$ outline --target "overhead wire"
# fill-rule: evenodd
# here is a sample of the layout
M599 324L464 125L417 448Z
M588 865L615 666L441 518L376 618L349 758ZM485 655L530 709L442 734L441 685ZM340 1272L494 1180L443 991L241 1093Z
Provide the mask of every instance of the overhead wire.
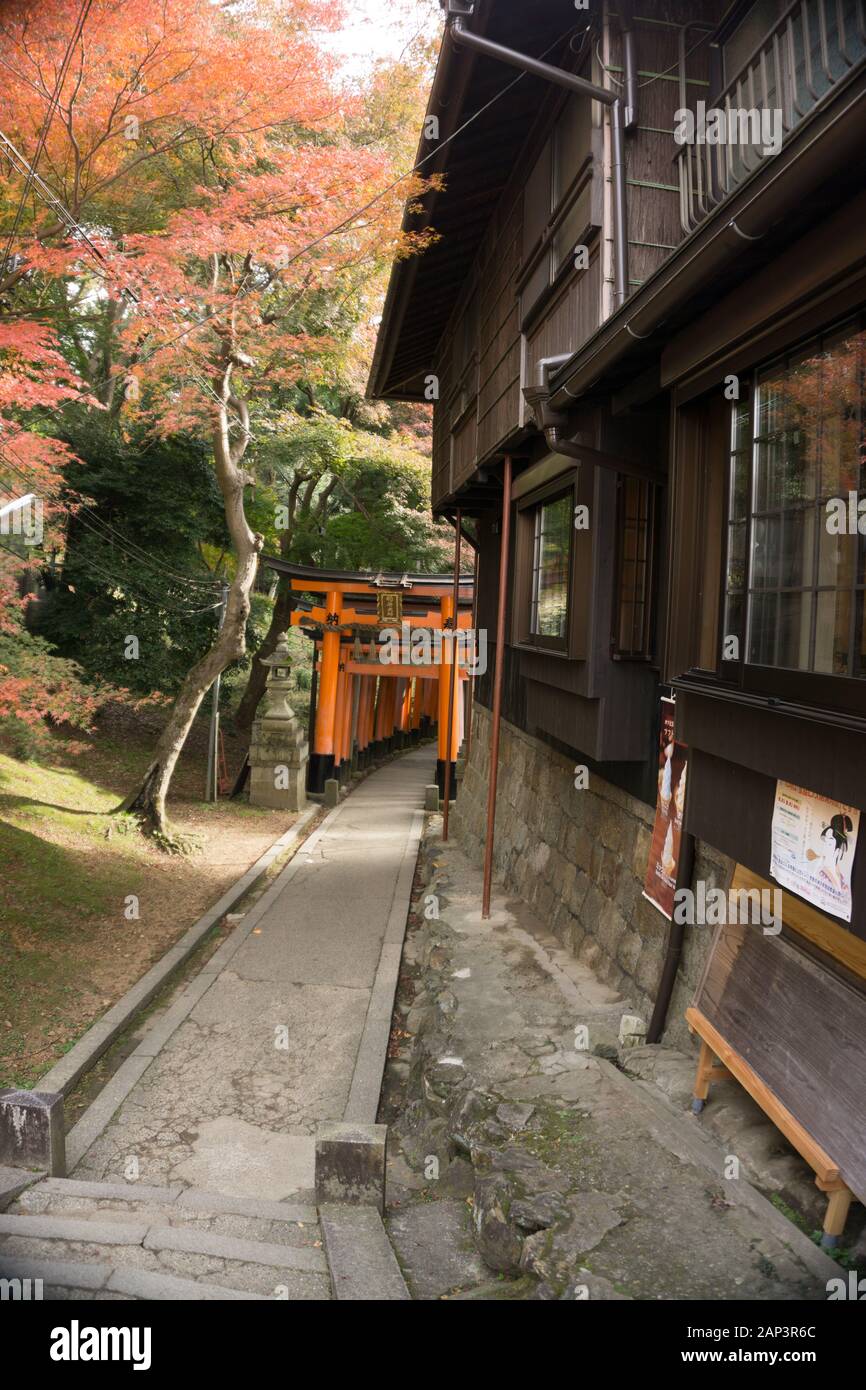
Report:
M398 176L367 201L325 232L303 246L280 266L281 273L331 237L351 229L356 221L402 183L421 171L426 164L462 134L475 122L517 86L527 75L521 72L449 135L437 142L436 147L406 171ZM212 311L194 323L185 327L181 333L159 345L151 352L141 357L140 361L147 362L166 348L185 339L216 317L219 311ZM554 49L579 30L581 26L572 26L549 45L539 56L539 60L546 58ZM246 298L243 294L238 294L238 299Z
M209 589L213 592L223 581L215 579L211 581L197 579L182 575L178 572L156 566L145 552L141 552L141 557L114 544L91 523L85 514L93 509L84 507L76 510L73 514L105 544L111 544L114 551L118 551L138 565L145 561L157 577L167 575L174 583L190 584ZM151 592L140 578L130 586L129 579L100 568L88 557L87 564L104 579L133 591L137 586L147 597L148 601L167 610L162 600ZM34 481L12 462L4 451L0 449L0 459L29 486L34 486ZM213 604L194 608L181 608L175 605L171 610L181 616L189 616L219 607L221 600Z
M28 174L5 246L0 268L7 266L10 251L20 220L31 184L48 135L53 117L58 105L64 82L75 46L81 35L92 4L92 0L83 0L79 16L63 57L45 117L40 131L32 164L32 174Z
M339 222L298 250L279 269L283 271L332 237L350 230L362 216L402 183L418 173L447 146L451 144L496 104L507 96L527 75L520 72L450 134L436 143L436 147ZM42 200L58 214L69 229L75 232L83 245L104 265L110 268L110 263L70 212L7 137L0 130L0 140L24 168L26 175ZM213 310L172 338L160 344L140 359L145 363L167 348L186 341L190 334L197 331L215 318L220 311ZM557 46L574 35L581 26L572 26L549 45L538 57L543 60ZM194 373L194 378L222 409L224 404L210 385ZM126 287L124 291L147 313L147 309L133 292ZM208 586L210 582L183 578L182 582ZM84 18L91 6L87 3ZM237 299L247 297L241 293ZM232 424L241 424L233 419Z

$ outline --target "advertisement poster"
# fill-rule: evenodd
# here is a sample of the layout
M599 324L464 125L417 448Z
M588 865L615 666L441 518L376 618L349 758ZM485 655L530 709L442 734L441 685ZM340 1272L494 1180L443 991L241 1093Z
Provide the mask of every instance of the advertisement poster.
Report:
M686 789L687 751L685 746L674 741L675 701L663 697L661 704L661 724L659 742L658 789L654 827L643 893L666 918L672 919L682 831Z
M810 792L784 781L777 781L772 828L770 873L778 883L794 892L820 910L850 922L852 913L851 881L858 836L860 812L856 809Z

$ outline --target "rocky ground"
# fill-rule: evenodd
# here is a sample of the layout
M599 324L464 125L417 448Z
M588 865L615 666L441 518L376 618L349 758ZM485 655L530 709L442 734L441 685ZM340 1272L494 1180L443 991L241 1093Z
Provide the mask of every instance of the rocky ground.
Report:
M695 1060L663 1048L621 1045L621 1021L630 1006L561 948L523 903L494 898L490 921L480 921L481 876L455 846L441 846L439 819L432 816L422 850L407 938L381 1118L391 1126L387 1226L413 1295L419 1299L607 1299L822 1300L839 1267L809 1239L822 1207L808 1170L745 1094L731 1084L719 1087L700 1120L688 1112Z

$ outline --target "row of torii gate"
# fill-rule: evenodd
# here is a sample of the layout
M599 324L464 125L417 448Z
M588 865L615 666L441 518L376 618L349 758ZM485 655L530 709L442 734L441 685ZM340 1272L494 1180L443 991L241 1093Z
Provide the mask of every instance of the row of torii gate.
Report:
M362 574L297 565L269 556L266 565L287 577L294 597L291 624L309 636L315 647L310 709L308 791L320 795L329 779L346 782L354 769L363 769L390 750L438 734L436 782L446 810L456 794L456 760L464 738L471 739L472 670L476 667L473 622L475 577L459 574L456 564L454 576Z

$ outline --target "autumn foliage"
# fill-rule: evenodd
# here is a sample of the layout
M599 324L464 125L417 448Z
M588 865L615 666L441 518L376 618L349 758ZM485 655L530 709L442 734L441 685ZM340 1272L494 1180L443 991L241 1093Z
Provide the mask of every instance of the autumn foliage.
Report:
M69 46L83 11L80 0L12 1L0 12L0 134L0 494L39 493L61 546L65 514L79 503L67 486L69 453L56 422L67 410L108 411L122 431L134 424L166 436L186 432L211 442L237 561L229 617L243 625L255 565L241 555L255 543L242 512L257 410L302 378L314 382L333 375L338 348L336 326L320 304L353 300L359 318L372 317L375 276L394 254L411 254L421 243L400 242L399 212L423 183L395 180L399 156L380 100L378 134L364 114L360 97L343 86L322 40L343 18L338 0L259 0L255 6L187 0L91 0L79 39ZM15 572L22 562L1 551L0 623L8 629L20 621ZM10 708L25 688L7 678L4 699Z

